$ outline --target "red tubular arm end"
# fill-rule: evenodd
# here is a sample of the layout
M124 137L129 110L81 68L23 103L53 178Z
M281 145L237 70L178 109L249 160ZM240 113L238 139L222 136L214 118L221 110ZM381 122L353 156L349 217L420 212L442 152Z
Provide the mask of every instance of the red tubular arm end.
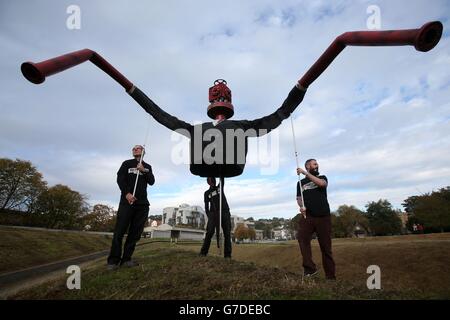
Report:
M302 87L306 88L320 76L323 72L346 46L394 46L413 45L418 51L427 52L436 46L442 36L443 26L441 22L437 21L425 23L420 29L395 30L381 31L364 31L346 32L337 37L326 50L298 82Z
M21 65L21 71L25 78L31 82L37 84L43 83L47 77L75 66L88 60L89 60L109 75L128 91L133 87L133 84L107 61L97 53L89 49L85 49L76 51L37 63L30 62L26 62Z

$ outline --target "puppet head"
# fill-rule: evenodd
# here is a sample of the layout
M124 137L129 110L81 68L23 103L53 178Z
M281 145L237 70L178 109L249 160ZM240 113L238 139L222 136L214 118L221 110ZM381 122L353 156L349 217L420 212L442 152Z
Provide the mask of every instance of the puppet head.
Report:
M213 119L222 118L228 119L232 117L234 113L234 109L232 103L232 99L231 90L227 87L227 83L224 79L219 79L214 82L214 86L209 88L209 99L210 105L208 106L207 113L209 117Z

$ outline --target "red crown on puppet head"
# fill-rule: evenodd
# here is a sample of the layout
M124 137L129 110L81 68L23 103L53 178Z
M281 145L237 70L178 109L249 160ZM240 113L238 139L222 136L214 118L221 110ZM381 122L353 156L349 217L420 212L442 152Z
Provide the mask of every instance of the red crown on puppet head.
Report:
M231 90L227 86L227 82L222 79L218 79L214 81L214 86L209 88L209 99L210 105L208 106L207 113L210 118L215 119L220 115L223 115L227 119L231 118L234 113L234 109L232 103L232 99Z

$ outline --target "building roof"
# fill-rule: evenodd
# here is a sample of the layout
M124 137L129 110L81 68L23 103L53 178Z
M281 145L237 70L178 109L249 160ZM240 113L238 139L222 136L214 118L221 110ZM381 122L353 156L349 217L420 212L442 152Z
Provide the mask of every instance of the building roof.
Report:
M152 231L170 231L172 230L177 231L181 231L197 233L205 233L205 231L204 230L196 229L184 228L174 227L168 224L162 224L156 227L148 227L143 230L147 232Z

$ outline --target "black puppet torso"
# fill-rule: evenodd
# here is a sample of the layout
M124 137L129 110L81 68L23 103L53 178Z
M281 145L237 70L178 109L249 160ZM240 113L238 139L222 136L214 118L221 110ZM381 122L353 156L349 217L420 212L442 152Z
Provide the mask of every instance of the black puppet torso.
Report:
M167 113L158 106L139 89L135 88L130 94L155 120L170 129L176 131L190 139L190 172L196 175L203 177L233 177L242 174L245 167L248 148L248 137L256 137L264 135L279 126L283 120L287 118L302 101L306 91L294 87L290 92L288 96L283 103L275 112L267 116L253 120L224 120L218 123L214 122L207 122L196 125L192 125L181 120Z

